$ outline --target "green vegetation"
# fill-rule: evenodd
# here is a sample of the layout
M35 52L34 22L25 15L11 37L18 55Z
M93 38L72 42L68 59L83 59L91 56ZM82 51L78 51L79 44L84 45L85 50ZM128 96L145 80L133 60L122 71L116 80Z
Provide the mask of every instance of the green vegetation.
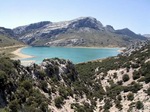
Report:
M11 60L8 58L0 58L0 87L1 85L0 89L1 93L0 94L1 96L5 96L6 97L2 97L4 102L7 102L8 101L7 107L10 112L25 111L28 107L28 109L30 108L31 109L32 108L36 110L45 110L49 109L47 107L48 104L46 99L44 95L41 94L38 90L34 89L32 76L25 71L20 64L20 61L15 61ZM45 102L45 105L42 103ZM20 71L22 72L19 72ZM7 98L7 101L6 100Z
M122 101L124 99L132 102L129 109L132 111L132 107L136 107L138 109L143 109L144 107L142 101L137 101L136 97L135 97L138 91L142 89L145 85L143 84L149 84L150 80L150 72L149 70L150 66L150 62L145 60L148 60L150 56L150 44L139 51L135 51L131 56L123 56L111 57L106 59L100 60L93 62L83 63L74 65L69 61L64 60L56 58L50 59L45 59L42 65L34 64L28 67L21 66L19 61L15 61L5 57L0 57L0 97L4 103L0 105L2 107L1 111L15 112L19 111L28 112L30 111L35 112L46 112L50 111L48 104L49 105L55 105L56 108L61 109L68 99L72 99L76 102L70 104L72 109L76 112L93 112L96 108L100 108L100 112L102 110L108 112L111 107L114 106L119 109L120 112L123 108ZM122 68L126 70L119 73L115 71L112 75L108 74L108 71L113 70L118 70L122 69ZM103 101L104 105L100 107L96 107L98 101L100 102ZM150 94L150 88L144 90L144 91L148 97ZM132 82L129 81L129 76L135 80ZM130 72L130 69L134 71L132 75ZM145 48L148 51L142 52ZM63 67L62 71L60 72L61 67ZM85 102L81 100L86 99ZM106 83L106 86L102 85ZM97 72L95 70L98 68ZM135 100L135 102L131 101ZM127 81L129 82L125 83Z
M129 80L129 76L126 74L122 76L124 77L121 79L125 82Z
M142 109L143 107L143 103L141 101L137 101L136 104L136 108L138 109Z
M74 109L75 111L76 112L93 112L94 109L93 106L92 106L88 103L86 102L81 103L84 105L80 105L79 103L75 103L71 104L71 109Z
M14 39L0 34L0 47L3 47L17 45L21 43L19 42L16 40L14 40Z
M127 96L127 99L131 101L134 99L134 94L133 93L129 93Z
M10 53L16 50L18 48L24 45L23 43L16 40L10 37L0 34L0 57L4 57L2 56L6 57L10 57L10 58L14 57L14 55Z
M150 97L150 86L146 91L146 92Z
M61 106L62 106L64 102L62 101L65 100L61 97L57 97L56 99L55 97L54 103L55 101L55 105L57 108L61 108Z
M133 74L133 79L135 80L139 78L140 78L140 73L138 71L134 71Z

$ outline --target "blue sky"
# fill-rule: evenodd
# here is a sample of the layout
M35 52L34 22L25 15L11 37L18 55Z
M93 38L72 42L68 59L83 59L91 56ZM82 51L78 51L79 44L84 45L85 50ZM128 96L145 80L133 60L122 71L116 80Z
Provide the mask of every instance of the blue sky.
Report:
M150 0L1 0L0 4L0 26L9 28L13 28L19 26L28 24L41 21L51 21L53 22L62 21L74 19L80 17L89 16L94 17L101 21L104 26L107 25L111 25L116 29L128 28L137 33L146 34L150 34Z

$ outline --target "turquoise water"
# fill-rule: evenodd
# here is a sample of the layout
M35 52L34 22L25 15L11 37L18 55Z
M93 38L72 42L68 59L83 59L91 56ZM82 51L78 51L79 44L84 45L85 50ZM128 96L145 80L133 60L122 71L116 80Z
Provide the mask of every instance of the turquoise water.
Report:
M26 47L28 48L23 48L21 51L21 53L34 56L36 57L25 59L22 60L35 60L35 63L39 63L42 62L43 59L48 58L52 58L56 57L66 59L68 59L75 63L87 62L88 61L97 59L104 58L112 56L115 56L119 54L118 50L120 49L118 48L109 48L111 49L107 48L73 48L57 47Z

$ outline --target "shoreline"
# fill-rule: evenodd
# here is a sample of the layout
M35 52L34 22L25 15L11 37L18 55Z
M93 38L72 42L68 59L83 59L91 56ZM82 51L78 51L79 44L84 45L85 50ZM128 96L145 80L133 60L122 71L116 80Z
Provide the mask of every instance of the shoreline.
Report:
M34 46L37 47L50 47L54 48L52 47L65 48L84 48L87 49L85 48L92 49L126 49L126 47L111 47L113 46L107 47L91 47L77 46Z
M18 49L12 52L11 53L15 55L15 57L11 59L17 59L15 60L20 59L33 58L34 56L29 55L21 53L21 50L24 48L29 47L27 46L19 48Z

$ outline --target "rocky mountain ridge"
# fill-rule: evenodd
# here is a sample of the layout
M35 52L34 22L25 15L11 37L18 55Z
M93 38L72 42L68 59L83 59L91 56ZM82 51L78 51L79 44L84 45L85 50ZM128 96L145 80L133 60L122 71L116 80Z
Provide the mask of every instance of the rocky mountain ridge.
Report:
M23 42L32 46L71 46L69 47L75 46L94 47L125 47L135 42L143 40L146 40L146 38L140 35L136 34L130 30L126 28L127 29L116 30L111 26L109 25L105 26L99 21L95 18L91 17L81 17L76 19L68 21L56 22L45 21L31 24L29 25L22 26L12 29L8 29L4 32L3 30L2 34L3 33Z
M21 40L26 43L31 45L40 46L46 45L47 46L104 46L104 47L112 45L113 46L124 46L128 44L132 43L132 41L145 40L146 38L136 34L128 29L117 30L113 30L115 29L112 26L108 25L105 28L102 24L102 23L94 18L90 17L82 17L73 20L61 22L54 22L56 23L50 22L43 22L32 24L25 26L20 27L13 29L14 33L17 34L18 39ZM115 44L114 40L118 40L117 41ZM33 26L35 27L30 27ZM26 30L29 29L31 30Z

